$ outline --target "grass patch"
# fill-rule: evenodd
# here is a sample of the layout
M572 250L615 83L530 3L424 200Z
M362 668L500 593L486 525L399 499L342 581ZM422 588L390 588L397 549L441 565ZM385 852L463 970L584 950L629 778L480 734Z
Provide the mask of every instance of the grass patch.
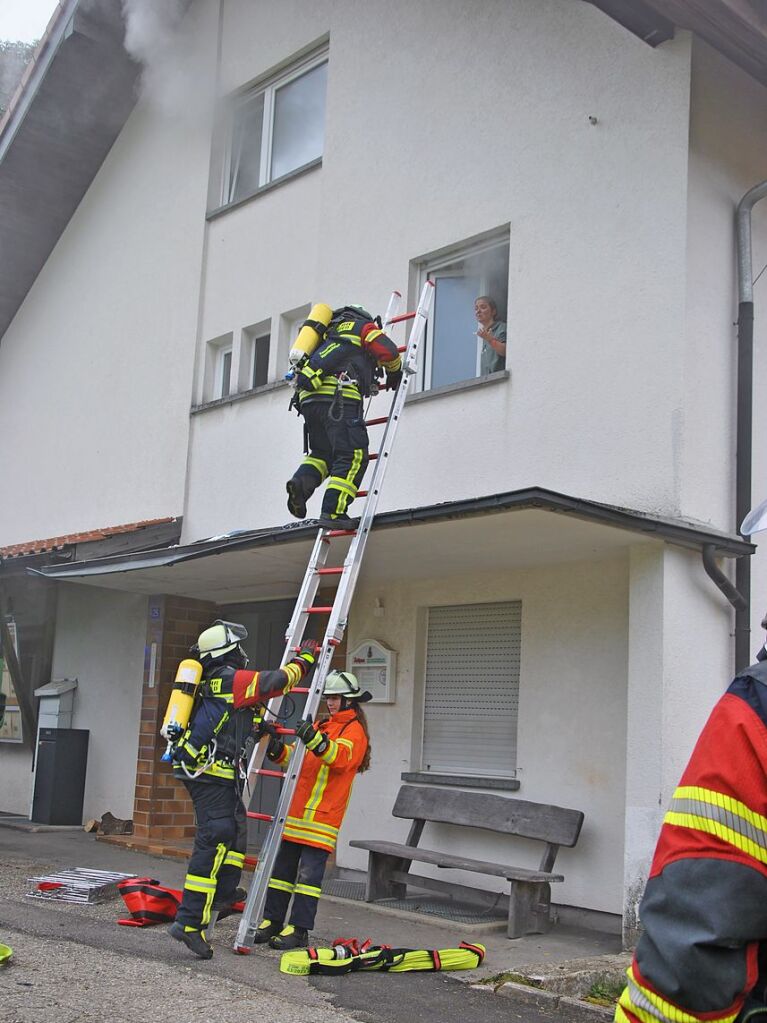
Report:
M618 1000L625 986L625 980L621 977L620 979L607 976L601 978L593 983L588 992L583 996L583 1000L595 1004L610 1007L614 1006Z
M521 974L511 971L506 971L487 978L483 978L479 983L490 985L495 989L508 982L517 984L533 988L541 989L543 985L539 982Z

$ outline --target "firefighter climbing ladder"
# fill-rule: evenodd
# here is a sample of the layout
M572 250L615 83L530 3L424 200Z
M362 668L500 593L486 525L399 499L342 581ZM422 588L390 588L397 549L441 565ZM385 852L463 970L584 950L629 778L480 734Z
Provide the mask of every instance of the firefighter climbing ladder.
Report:
M370 461L376 465L368 489L358 491L358 497L365 499L362 515L356 528L351 530L319 529L286 635L286 650L283 663L291 657L301 642L310 615L329 615L311 686L307 689L294 689L293 693L307 693L304 717L315 718L335 649L343 637L355 588L411 377L415 372L434 292L433 282L426 281L415 312L397 315L401 298L398 292L393 293L385 318L385 327L391 327L400 322L412 321L407 345L399 349L403 353L403 375L387 416L366 420L366 426L385 425L379 451L370 454ZM285 772L262 768L267 741L265 738L254 751L248 769L248 788L259 775L284 779L275 816L248 811L248 817L272 823L256 860L246 856L246 862L256 867L234 945L234 952L248 954L254 943L254 936L262 917L269 882L280 845L288 812L306 751L303 743L298 742ZM314 603L322 578L335 575L340 580L331 606L315 606ZM330 567L325 564L335 539L352 537L343 566ZM269 703L269 711L274 714L278 711L281 700L277 698ZM294 729L278 728L278 734L295 735Z

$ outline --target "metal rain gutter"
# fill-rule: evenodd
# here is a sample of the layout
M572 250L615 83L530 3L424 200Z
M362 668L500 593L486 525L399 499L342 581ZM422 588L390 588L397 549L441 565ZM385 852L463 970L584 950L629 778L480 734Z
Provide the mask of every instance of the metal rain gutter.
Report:
M651 517L642 513L572 497L537 487L523 490L377 514L374 523L376 529L401 527L520 510L536 509L570 515L588 521L633 532L694 550L709 548L711 557L739 557L753 553L754 547L747 541L716 532L694 524ZM46 566L41 569L27 568L28 572L51 578L79 578L133 571L154 567L166 567L235 550L243 550L313 540L318 526L309 522L213 538L195 543L131 554L115 555L89 561Z
M738 324L736 463L736 522L739 529L750 509L752 497L753 393L753 327L754 317L751 216L754 205L767 195L767 180L747 191L738 204L736 214L738 293ZM743 604L735 604L735 670L740 671L750 663L751 556L737 557L735 589Z

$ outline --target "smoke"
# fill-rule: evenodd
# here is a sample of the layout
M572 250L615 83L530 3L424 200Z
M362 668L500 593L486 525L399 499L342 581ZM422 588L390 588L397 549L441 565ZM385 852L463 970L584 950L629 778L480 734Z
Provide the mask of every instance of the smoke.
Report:
M213 97L213 87L205 68L200 66L202 57L189 28L183 24L184 15L189 5L189 0L121 0L125 25L125 49L143 68L141 80L141 96L166 116L200 121L202 114L211 110Z

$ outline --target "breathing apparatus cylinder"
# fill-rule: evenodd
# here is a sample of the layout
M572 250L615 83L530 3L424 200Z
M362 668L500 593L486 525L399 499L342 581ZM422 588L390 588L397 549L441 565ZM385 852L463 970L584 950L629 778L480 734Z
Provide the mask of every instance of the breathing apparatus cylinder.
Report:
M322 303L318 303L312 307L307 318L304 322L289 353L289 359L291 366L297 365L300 361L314 352L333 316L333 312L330 307Z
M160 733L166 739L172 742L185 730L188 725L198 687L201 680L203 668L199 661L192 659L184 659L179 664Z

